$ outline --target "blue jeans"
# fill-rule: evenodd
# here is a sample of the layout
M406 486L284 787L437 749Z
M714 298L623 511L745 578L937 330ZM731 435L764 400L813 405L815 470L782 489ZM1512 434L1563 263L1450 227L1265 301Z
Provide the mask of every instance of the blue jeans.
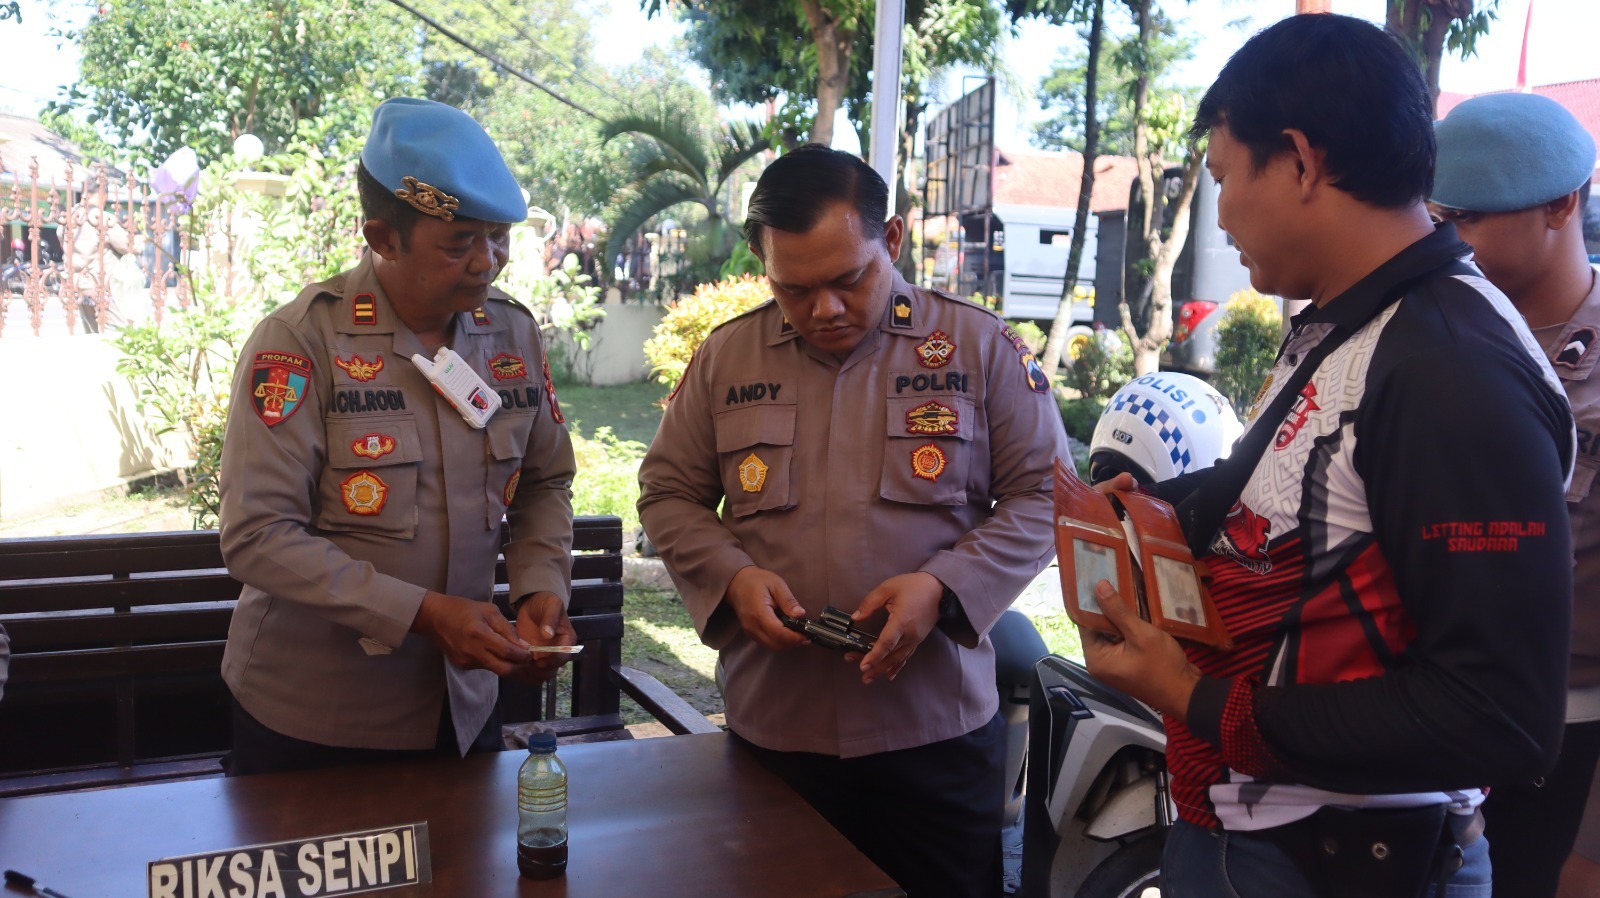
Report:
M1161 886L1163 898L1315 898L1315 893L1289 857L1277 846L1250 833L1212 830L1179 820L1169 832L1164 849ZM1464 848L1464 865L1451 879L1445 893L1446 898L1492 898L1492 883L1487 839L1481 837ZM1419 898L1433 898L1431 889Z

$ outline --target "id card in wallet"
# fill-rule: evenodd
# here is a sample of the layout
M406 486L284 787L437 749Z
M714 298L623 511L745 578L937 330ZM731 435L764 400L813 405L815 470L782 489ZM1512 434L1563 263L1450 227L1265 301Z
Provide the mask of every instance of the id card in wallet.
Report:
M431 361L421 354L414 354L411 359L434 387L472 428L482 429L500 407L501 402L498 394L450 347L441 347Z
M1192 556L1171 505L1139 492L1102 493L1082 481L1058 459L1055 465L1054 492L1057 549L1063 596L1069 617L1080 627L1108 633L1117 632L1098 604L1094 589L1101 578L1109 581L1123 599L1133 603L1140 617L1174 636L1224 649L1232 648L1207 587L1208 568Z

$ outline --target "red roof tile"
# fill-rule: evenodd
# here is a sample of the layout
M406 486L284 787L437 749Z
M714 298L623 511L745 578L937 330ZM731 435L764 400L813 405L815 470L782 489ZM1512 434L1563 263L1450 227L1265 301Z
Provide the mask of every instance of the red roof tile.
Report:
M1076 208L1083 170L1083 157L1079 153L997 148L993 177L993 202L997 204L1037 205ZM1095 160L1096 175L1090 206L1094 213L1126 209L1130 186L1137 176L1135 161L1130 157L1102 156Z
M1532 87L1532 92L1552 99L1567 108L1600 146L1600 78ZM1443 118L1452 108L1474 95L1441 91L1437 102L1436 117ZM1503 93L1508 91L1488 92Z

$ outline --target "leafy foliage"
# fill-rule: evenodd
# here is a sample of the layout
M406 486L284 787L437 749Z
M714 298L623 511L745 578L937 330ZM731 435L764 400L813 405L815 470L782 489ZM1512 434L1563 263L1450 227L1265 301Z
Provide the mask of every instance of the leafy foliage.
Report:
M1099 155L1133 155L1133 97L1139 61L1137 39L1107 36L1100 58L1100 86L1097 103L1100 132ZM1054 112L1051 117L1035 125L1033 143L1042 148L1084 150L1086 48L1063 47L1049 73L1040 81L1040 105ZM1159 19L1151 37L1150 60L1156 72L1164 73L1193 54L1194 38L1178 35L1170 19ZM1160 103L1176 125L1186 126L1183 106L1193 106L1193 92L1159 87L1151 93L1153 103ZM1178 105L1173 93L1187 100L1174 115L1170 107ZM1169 126L1168 131L1180 129Z
M654 329L654 336L644 343L644 353L660 383L675 387L682 378L693 354L714 328L726 321L767 301L771 295L764 277L745 275L736 278L702 285L691 295L670 304L666 313Z
M1272 365L1281 341L1282 317L1277 301L1246 288L1230 297L1216 331L1215 373L1212 378L1213 385L1227 397L1241 417L1247 414L1254 398Z
M1133 351L1120 330L1097 330L1094 338L1085 342L1070 363L1063 366L1064 374L1063 385L1085 398L1105 401L1135 376Z
M87 108L87 120L122 148L142 147L150 159L160 160L183 145L193 146L204 162L227 155L236 136L255 133L272 153L285 148L305 121L323 118L348 123L353 113L365 112L412 77L409 32L381 0L148 0L102 4L76 37L81 54L80 80L50 107L58 114Z
M609 427L600 427L588 438L584 437L574 421L571 437L579 474L573 481L573 509L575 515L616 515L622 519L625 532L638 529L637 503L639 495L638 468L647 447L643 443L619 439Z

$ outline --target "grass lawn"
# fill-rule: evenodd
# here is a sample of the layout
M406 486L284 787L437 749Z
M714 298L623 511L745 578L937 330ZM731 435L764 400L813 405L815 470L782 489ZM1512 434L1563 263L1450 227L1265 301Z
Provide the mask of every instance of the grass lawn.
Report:
M660 402L669 391L666 386L652 380L639 383L599 387L576 384L556 384L556 392L565 417L587 437L601 427L611 427L618 439L636 441L648 445L653 439L660 422L661 414Z

